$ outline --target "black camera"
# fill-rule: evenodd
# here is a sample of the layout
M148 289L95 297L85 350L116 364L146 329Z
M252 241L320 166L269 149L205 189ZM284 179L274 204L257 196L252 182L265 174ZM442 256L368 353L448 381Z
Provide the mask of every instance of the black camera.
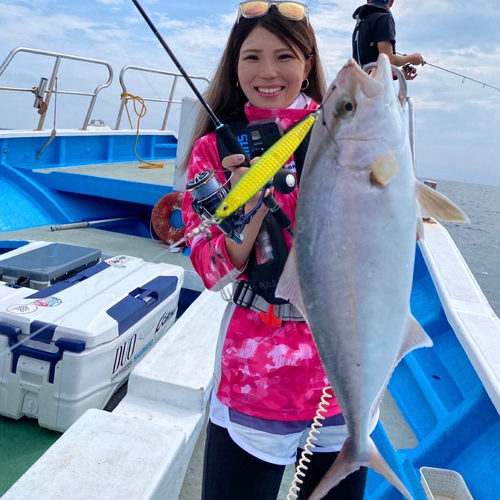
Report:
M259 120L248 124L246 128L251 153L252 157L259 156L263 153L283 136L283 130L279 118L275 117L274 118Z
M199 216L202 221L207 221L211 219L220 204L228 194L228 190L226 186L220 183L213 170L207 169L206 171L196 174L194 178L189 181L185 189L193 195L192 209ZM244 228L244 224L240 221L243 214L243 208L239 208L234 214L217 224L227 237L238 243L241 243Z
M187 183L186 190L193 195L192 209L203 221L211 220L216 210L228 193L228 189L225 184L220 183L213 170L209 170L196 174L194 178ZM266 119L253 122L247 125L246 130L252 157L261 155L283 135L283 131L280 120L276 118ZM244 208L240 207L234 214L217 224L225 235L237 243L241 243L246 222L244 222ZM283 170L274 178L275 188L282 193L290 193L295 187L297 178L291 173ZM277 211L275 199L271 211ZM269 200L264 200L268 204Z
M260 156L284 135L281 123L278 117L271 118L255 121L247 125L246 129L251 153L252 157ZM276 190L283 194L289 194L296 188L296 179L295 175L288 171L284 170L280 170L274 177L273 182Z

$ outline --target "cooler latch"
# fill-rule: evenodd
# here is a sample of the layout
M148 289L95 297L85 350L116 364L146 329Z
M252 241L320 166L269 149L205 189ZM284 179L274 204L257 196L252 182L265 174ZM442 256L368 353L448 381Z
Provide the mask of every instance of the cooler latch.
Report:
M62 357L65 351L80 353L85 350L86 345L85 341L61 338L55 342L55 346L58 348L58 352L50 352L24 345L20 342L18 338L23 332L20 328L4 322L0 322L0 334L8 337L11 350L13 356L12 363L12 373L16 373L19 357L24 356L48 362L50 365L48 382L53 384L55 376L55 367ZM47 338L42 335L43 327L35 335L30 334L31 338L45 343L49 343ZM53 325L46 325L46 331L54 331L49 327ZM39 321L37 326L41 326Z

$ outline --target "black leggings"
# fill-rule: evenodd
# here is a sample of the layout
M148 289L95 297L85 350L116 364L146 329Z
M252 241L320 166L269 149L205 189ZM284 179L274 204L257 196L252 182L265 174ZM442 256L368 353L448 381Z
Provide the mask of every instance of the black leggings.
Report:
M207 432L203 473L202 500L276 500L279 492L285 466L271 464L261 460L246 452L233 441L226 429L209 422ZM299 493L299 500L306 500L333 463L339 453L315 453L310 457L311 461L305 474L304 482ZM363 468L351 474L330 491L324 500L363 500L365 489L367 469ZM299 449L298 459L303 450Z

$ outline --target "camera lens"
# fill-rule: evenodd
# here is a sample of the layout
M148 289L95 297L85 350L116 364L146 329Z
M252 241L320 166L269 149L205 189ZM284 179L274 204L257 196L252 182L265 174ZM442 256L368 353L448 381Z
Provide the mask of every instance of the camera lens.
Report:
M266 135L269 137L276 137L277 135L277 131L275 127L271 125L266 127Z

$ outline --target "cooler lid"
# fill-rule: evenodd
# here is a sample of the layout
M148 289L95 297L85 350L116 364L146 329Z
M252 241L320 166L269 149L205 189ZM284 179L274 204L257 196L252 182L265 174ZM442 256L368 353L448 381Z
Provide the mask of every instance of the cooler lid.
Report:
M98 261L101 257L101 251L97 249L56 243L51 243L44 246L37 248L0 260L0 275L16 278L26 277L33 281L48 282L80 269L90 263Z
M39 291L23 287L16 290L16 294L8 293L2 301L2 294L8 286L0 287L0 323L21 329L24 335L40 331L37 339L44 337L46 343L55 342L61 339L83 341L88 349L116 339L126 331L136 325L160 304L175 311L183 281L184 269L180 267L162 263L150 263L134 257L120 256L102 262L85 270L66 280L57 283ZM151 329L156 326L151 319Z

